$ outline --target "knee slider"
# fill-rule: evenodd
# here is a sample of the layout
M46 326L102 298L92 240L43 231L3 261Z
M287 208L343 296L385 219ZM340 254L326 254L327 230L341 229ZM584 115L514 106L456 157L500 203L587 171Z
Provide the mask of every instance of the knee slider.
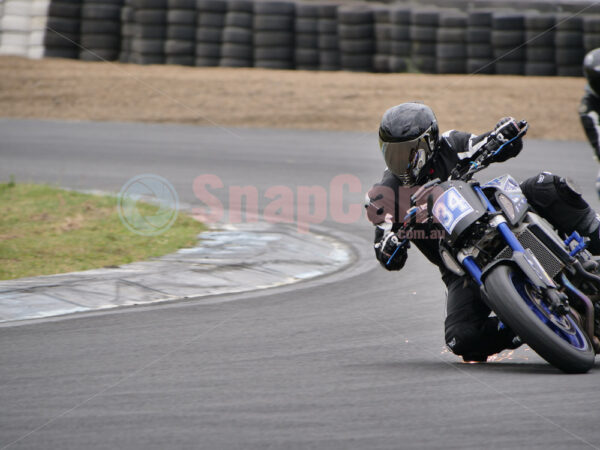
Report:
M528 201L539 214L549 221L563 233L569 233L573 231L577 231L582 234L588 234L591 230L590 228L596 220L596 214L582 197L580 189L576 183L569 179L547 172L543 172L526 180L521 184L521 188Z
M571 178L559 177L555 175L554 181L559 197L573 207L582 210L589 209L589 205L587 203L582 197L581 189L578 184L573 181Z
M520 186L528 201L533 207L539 209L546 208L555 201L556 197L554 184L555 176L549 172L542 172L534 176L529 178L522 182Z
M562 177L555 182L557 191L561 200L560 207L567 213L571 213L573 217L577 222L573 225L572 229L583 235L589 235L598 228L598 216L595 212L583 198L581 193L581 189L572 179Z
M461 327L451 327L446 330L445 336L446 344L453 353L457 355L462 355L476 351L479 342L479 338L478 334L474 328L462 325Z

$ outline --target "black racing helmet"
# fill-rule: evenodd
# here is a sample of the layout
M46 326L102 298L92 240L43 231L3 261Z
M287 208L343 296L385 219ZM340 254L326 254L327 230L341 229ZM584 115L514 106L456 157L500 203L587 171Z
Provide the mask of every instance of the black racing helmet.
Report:
M388 109L383 115L379 131L379 141L381 150L388 169L406 185L415 184L419 178L421 171L427 162L433 155L438 139L439 132L437 120L431 108L423 104L411 102L401 104Z
M600 47L587 53L584 59L583 68L584 74L591 89L596 95L600 96Z

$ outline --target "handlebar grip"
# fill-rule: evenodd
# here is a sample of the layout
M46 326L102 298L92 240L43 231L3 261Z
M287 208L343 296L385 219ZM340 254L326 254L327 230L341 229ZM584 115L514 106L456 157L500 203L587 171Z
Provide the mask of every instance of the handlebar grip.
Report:
M429 188L441 182L440 178L438 177L424 184L410 197L411 203L411 205L415 203L417 198L422 194L424 190Z

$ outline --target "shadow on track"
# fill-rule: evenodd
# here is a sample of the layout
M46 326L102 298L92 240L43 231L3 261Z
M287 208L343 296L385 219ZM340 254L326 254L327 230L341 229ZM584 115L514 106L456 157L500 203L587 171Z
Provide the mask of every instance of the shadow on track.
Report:
M424 375L435 373L439 376L443 376L444 373L453 373L457 370L471 374L494 373L505 373L539 375L567 375L550 365L542 362L519 362L503 361L483 363L466 363L459 361L438 361L411 360L407 361L397 361L383 362L372 364L352 364L345 367L358 368L365 370L374 370L397 371L404 374L407 372L414 373L420 373Z

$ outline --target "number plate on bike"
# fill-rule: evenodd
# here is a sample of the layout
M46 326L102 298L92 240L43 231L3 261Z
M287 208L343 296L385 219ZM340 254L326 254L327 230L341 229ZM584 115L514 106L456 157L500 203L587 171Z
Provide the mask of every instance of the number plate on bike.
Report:
M467 215L474 211L473 207L469 203L460 193L455 187L451 187L440 196L434 204L432 212L435 218L440 222L447 232L451 234L458 222Z

